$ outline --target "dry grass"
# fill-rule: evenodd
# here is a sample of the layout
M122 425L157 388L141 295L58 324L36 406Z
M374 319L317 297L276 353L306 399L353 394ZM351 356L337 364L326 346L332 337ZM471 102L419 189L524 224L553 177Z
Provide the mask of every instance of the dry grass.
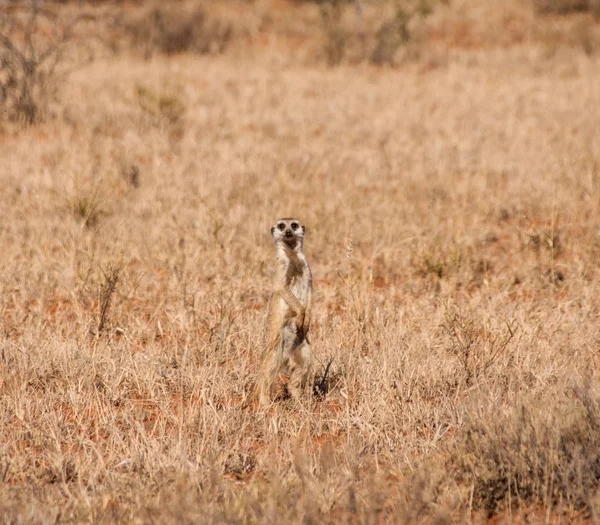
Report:
M439 51L440 18L432 20L432 46L419 58L396 69L305 64L279 45L234 50L222 56L116 57L76 73L65 87L61 117L27 129L5 124L0 139L0 510L3 522L370 523L526 522L553 523L595 521L600 511L599 347L600 343L600 61L580 47L564 45L552 53L531 35L514 47L492 37L488 46L458 45ZM267 228L277 216L299 215L308 226L306 246L314 272L316 301L311 335L320 373L333 356L328 396L324 400L278 401L267 410L240 408L255 378L273 253ZM457 1L444 16L455 21L467 6ZM475 12L489 9L487 2L473 2Z

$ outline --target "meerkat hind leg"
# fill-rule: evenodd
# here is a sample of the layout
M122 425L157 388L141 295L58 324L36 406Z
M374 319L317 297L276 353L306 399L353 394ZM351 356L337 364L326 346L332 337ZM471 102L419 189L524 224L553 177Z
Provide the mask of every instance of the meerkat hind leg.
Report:
M312 354L310 345L307 339L303 339L291 352L288 366L290 373L288 384L288 392L296 399L300 398L306 389L307 383L312 371Z

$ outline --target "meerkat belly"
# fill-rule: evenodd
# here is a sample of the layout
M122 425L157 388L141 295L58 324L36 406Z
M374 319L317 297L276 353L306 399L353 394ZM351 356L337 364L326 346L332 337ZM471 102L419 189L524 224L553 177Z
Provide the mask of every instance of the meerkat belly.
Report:
M310 278L307 268L301 273L297 274L292 280L290 284L290 288L292 292L300 302L304 305L307 303L310 283Z
M306 305L308 294L308 284L305 279L299 278L292 283L290 288L295 297L304 305Z

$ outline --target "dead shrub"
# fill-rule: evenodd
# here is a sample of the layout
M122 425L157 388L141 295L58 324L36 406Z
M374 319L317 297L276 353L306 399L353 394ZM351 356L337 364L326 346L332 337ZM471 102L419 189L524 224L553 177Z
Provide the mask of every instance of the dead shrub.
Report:
M575 389L552 406L542 406L534 400L524 403L505 416L500 413L474 417L468 421L458 440L452 447L448 466L456 481L472 488L473 509L484 510L489 517L507 508L530 508L540 505L555 512L574 511L587 518L597 515L598 508L594 508L594 498L600 488L600 398L588 386Z
M449 352L458 358L464 371L466 383L468 387L495 362L506 351L516 332L516 326L512 322L507 322L505 331L493 329L489 326L485 326L463 312L455 305L447 305L445 313L445 321L441 328L449 337L450 341Z
M342 21L344 10L344 2L337 0L329 0L320 4L320 12L324 42L324 52L327 63L331 66L341 63L346 54L348 42L351 37L351 35L345 27Z
M60 15L38 0L33 0L29 3L0 11L0 117L32 124L42 120L46 116L49 103L57 98L59 93L59 84L76 68L80 67L94 59L91 47L83 44L84 40L75 34L75 28L83 22L92 18L83 12L68 20L64 20Z
M581 48L587 56L592 56L597 54L600 49L600 33L593 19L587 17L576 24L572 32L571 39L577 47ZM599 1L596 13L600 16L600 1Z
M191 11L178 7L156 7L137 18L126 23L124 29L129 36L132 47L141 50L146 59L156 53L171 55L179 53L190 52L201 54L219 54L225 51L232 38L232 28L230 24L218 19L210 18L202 7L198 7Z
M379 14L367 20L361 0L317 0L320 10L322 24L324 53L328 65L336 65L345 61L354 62L366 60L375 65L393 65L401 48L416 39L413 29L417 22L432 14L436 5L441 2L446 4L446 0L422 0L418 2L395 1L391 14L380 15L386 11L383 6L377 6ZM345 22L346 8L348 4L354 4L358 22L352 29Z
M421 0L418 2L397 2L393 16L381 23L375 35L375 40L374 45L369 57L369 61L376 65L393 65L395 61L398 51L404 46L415 40L414 25L432 14L437 4L441 3L446 4L448 0Z
M105 268L101 268L102 278L98 294L98 303L99 307L98 322L94 335L100 336L105 332L108 326L109 316L109 312L113 296L116 291L122 271L124 267L124 261L122 259L115 263L109 263Z
M410 40L411 36L408 25L411 19L411 14L401 6L397 8L395 15L391 20L383 22L376 33L375 46L370 56L370 61L376 65L392 64L396 53L401 46Z
M597 0L533 0L535 12L539 14L554 15L564 15L579 12L590 12L596 15L600 15L600 2Z
M331 376L329 373L331 365L332 365L334 358L330 358L328 362L323 371L322 375L316 375L314 379L313 390L314 396L320 399L324 399L327 395L331 389L331 382L332 384Z

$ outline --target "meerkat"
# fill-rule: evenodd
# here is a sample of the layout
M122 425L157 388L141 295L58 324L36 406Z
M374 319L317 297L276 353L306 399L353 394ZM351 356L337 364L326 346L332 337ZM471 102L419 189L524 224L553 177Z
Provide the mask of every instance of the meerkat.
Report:
M271 390L280 372L285 372L289 375L288 390L293 397L299 398L305 390L312 371L312 359L310 342L307 336L310 327L312 300L312 277L310 268L303 250L305 227L300 221L292 218L282 218L270 229L276 248L276 259L271 296L269 303L265 342L256 393L262 406L269 403Z

